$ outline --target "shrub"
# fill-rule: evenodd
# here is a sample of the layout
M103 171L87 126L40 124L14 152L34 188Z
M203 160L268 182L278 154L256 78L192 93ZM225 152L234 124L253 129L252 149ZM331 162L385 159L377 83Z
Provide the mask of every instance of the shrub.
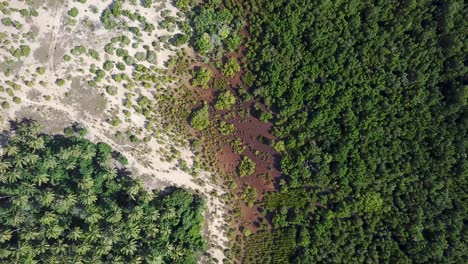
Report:
M92 49L89 49L88 52L89 55L96 60L100 60L99 55L99 54L96 50Z
M195 42L195 46L198 52L205 54L213 50L214 46L214 45L209 34L205 33L203 35L198 37Z
M103 65L103 69L107 71L109 71L113 69L114 65L112 61L108 60L106 60Z
M7 17L3 18L2 17L2 21L1 19L3 25L7 26L11 26L13 24L13 20L12 22L11 18Z
M82 46L84 45L78 45L80 46L76 46L70 51L72 55L78 56L84 54L86 51L86 47Z
M124 71L126 68L125 64L121 62L119 62L116 64L116 68L122 71Z
M176 46L180 46L186 43L187 43L188 39L188 37L186 35L182 34L178 33L180 34L176 34L173 39L173 44Z
M114 54L114 51L115 49L112 43L108 43L104 46L104 50L107 54L112 55Z
M124 62L128 65L133 65L135 63L135 59L131 56L127 56L129 55L125 56L124 57Z
M229 58L227 62L224 66L222 70L222 73L224 76L231 77L235 76L236 73L240 71L240 67L237 59L232 57L233 58Z
M226 123L225 121L221 121L219 122L219 126L218 128L221 134L223 135L227 135L231 134L234 130L234 125L229 123Z
M221 92L218 96L216 102L214 106L216 110L230 110L235 103L236 101L236 97L229 91L223 91L225 92Z
M238 168L238 172L241 177L248 176L252 175L255 171L255 167L256 167L255 163L249 158L247 156L243 156L243 157L239 164Z
M76 17L78 14L79 13L77 8L75 7L71 8L68 12L68 14L72 17Z
M37 69L36 67L36 71L38 74L42 74L41 75L45 73L46 69L45 67L38 67Z
M21 103L21 101L22 101L20 97L15 97L17 96L13 97L13 102L17 104Z
M157 53L155 51L149 50L148 50L146 54L146 59L149 63L156 64L157 64Z
M111 125L115 127L115 126L119 126L121 123L122 122L119 117L114 117L109 121Z
M175 4L177 8L178 8L184 11L187 11L189 6L189 0L176 0Z
M111 86L109 85L107 86L106 87L106 92L111 95L116 95L117 93L117 88L115 86Z
M67 55L64 55L63 58L64 61L69 62L71 60L71 56Z
M22 17L25 17L29 15L29 13L27 9L21 9L19 12Z
M231 52L235 50L241 45L242 41L242 37L237 34L231 34L225 41L226 49Z
M257 198L258 195L256 189L249 185L244 191L242 195L241 196L242 200L247 203L250 207L252 207Z
M59 86L63 86L65 84L65 80L63 79L59 79L61 78L57 79L56 80L56 84Z
M10 104L6 101L4 101L1 103L1 107L4 109L9 109L10 108Z
M219 90L224 90L228 87L229 83L227 79L225 78L215 78L213 82L213 88L216 90L221 91Z
M30 11L30 15L34 17L38 17L39 14L38 11L37 11L33 9L31 10Z
M268 123L273 117L272 113L268 112L261 112L259 117L260 121L262 121L264 123Z
M234 152L234 153L239 154L241 154L245 149L245 147L241 139L237 138L233 141L232 146L232 148Z
M204 89L206 89L208 84L212 77L212 75L211 71L205 68L204 68L201 67L196 70L193 71L193 76L191 84L195 86L200 86Z
M208 127L210 123L209 114L208 104L206 102L203 107L197 110L193 111L191 115L190 122L191 126L198 130L202 130Z
M153 3L153 0L142 0L141 2L143 7L148 8L150 8Z
M139 61L144 61L146 57L146 54L143 52L136 52L134 56L135 59Z
M116 157L116 160L121 164L125 166L126 165L128 165L128 160L123 154L119 153L118 154Z

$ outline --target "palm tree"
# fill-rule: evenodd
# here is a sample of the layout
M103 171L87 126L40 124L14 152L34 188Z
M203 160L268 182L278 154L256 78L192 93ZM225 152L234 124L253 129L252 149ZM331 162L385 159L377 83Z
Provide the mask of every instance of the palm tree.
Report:
M55 169L58 164L56 160L53 156L48 156L43 158L43 167L46 169Z
M5 160L4 161L0 161L0 174L2 174L6 173L11 166L11 163Z
M39 137L40 138L36 138L30 141L28 145L31 148L35 151L38 150L43 149L45 145L44 146L44 142L43 138Z
M9 145L11 146L7 146L5 152L6 155L12 157L17 155L19 151L19 148L15 145Z
M39 157L38 155L31 153L27 153L24 157L25 162L28 164L33 165L38 161Z
M39 200L42 205L47 206L51 205L55 199L55 195L54 193L50 191L47 191L41 196L40 200Z
M135 240L131 240L122 250L123 254L127 256L131 256L132 255L136 252L137 248L137 244Z
M21 174L15 170L11 172L6 174L8 184L9 183L14 183L18 180L22 178Z
M37 175L35 179L35 183L36 182L38 186L40 186L45 183L48 183L50 179L49 180L49 175L48 175L44 173Z
M83 235L83 231L79 228L81 227L75 227L67 236L70 240L77 241L81 239Z

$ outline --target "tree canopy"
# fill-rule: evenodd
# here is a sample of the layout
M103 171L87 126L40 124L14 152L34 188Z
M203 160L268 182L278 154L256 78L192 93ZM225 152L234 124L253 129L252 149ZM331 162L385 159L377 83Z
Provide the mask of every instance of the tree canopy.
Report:
M163 194L145 190L142 183L131 178L122 166L115 166L114 155L124 162L127 159L113 152L110 146L104 143L95 144L74 133L67 130L68 137L40 134L40 127L33 124L23 123L15 130L15 134L9 141L0 160L0 262L11 263L98 263L102 262L117 263L195 263L198 252L205 247L201 235L203 202L199 197L179 189Z

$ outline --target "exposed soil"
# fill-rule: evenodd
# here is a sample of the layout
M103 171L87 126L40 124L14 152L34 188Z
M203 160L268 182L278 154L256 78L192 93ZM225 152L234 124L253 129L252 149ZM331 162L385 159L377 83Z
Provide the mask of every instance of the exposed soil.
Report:
M278 182L281 175L279 168L280 155L270 146L266 143L259 140L263 137L264 141L277 139L270 132L273 123L263 123L256 117L251 115L256 112L254 105L259 103L255 100L243 103L238 97L237 104L228 111L220 111L210 108L210 118L212 123L215 124L219 121L223 120L234 125L234 132L230 135L224 136L214 129L215 135L211 135L205 144L208 152L213 153L216 157L217 162L217 167L221 173L226 175L237 184L238 188L232 191L240 198L246 186L250 185L256 189L258 194L257 203L251 208L244 202L239 199L239 206L242 216L242 220L239 224L255 232L259 223L264 216L260 213L260 209L257 204L262 200L265 192L278 190ZM190 86L191 90L199 102L206 101L211 105L215 102L216 94L219 92L212 88L212 83L210 83L209 88L205 89ZM242 156L246 156L256 163L255 174L244 177L239 177L236 172L240 160ZM227 89L237 96L238 88L243 86L242 79L243 72L242 70L233 77L229 79L229 84ZM191 65L193 69L201 66L211 70L213 74L212 80L219 78L225 78L218 69L211 65L198 62ZM229 143L237 138L244 142L245 150L240 154L235 154ZM229 57L236 57L240 62L245 53L245 47L243 46L235 53L230 53ZM247 110L252 113L243 117L238 114L242 110ZM191 130L194 135L200 135L197 131ZM188 55L194 55L189 50ZM232 116L226 119L225 115Z

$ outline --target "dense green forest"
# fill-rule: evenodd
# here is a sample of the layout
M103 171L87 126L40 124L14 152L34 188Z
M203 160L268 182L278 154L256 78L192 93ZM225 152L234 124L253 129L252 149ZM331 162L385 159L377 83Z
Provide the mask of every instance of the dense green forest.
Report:
M214 57L228 47L226 38L220 38L221 29L230 28L234 39L241 25L247 25L247 60L243 60L244 84L254 96L273 111L273 134L279 138L276 144L282 155L281 166L283 178L279 192L267 195L262 204L272 217L273 232L257 232L248 239L246 263L283 263L285 258L292 263L332 262L337 263L385 262L400 263L460 263L467 259L466 223L467 219L467 170L466 156L468 121L466 114L467 103L466 26L467 9L463 1L352 1L264 0L244 1L209 1L194 8L195 12L195 48L204 53L211 52ZM261 247L259 241L269 241L274 247ZM205 45L210 36L217 45ZM281 251L281 257L272 257L272 251Z
M39 133L41 127L28 123L23 123L15 130L0 159L0 263L196 263L196 258L205 245L201 236L203 202L199 197L179 189L169 191L164 194L145 190L141 182L131 179L123 166L117 165L116 159L126 164L125 157L112 151L111 147L104 143L95 144L81 137L87 131L83 128L75 130L67 129L66 136L52 136Z

